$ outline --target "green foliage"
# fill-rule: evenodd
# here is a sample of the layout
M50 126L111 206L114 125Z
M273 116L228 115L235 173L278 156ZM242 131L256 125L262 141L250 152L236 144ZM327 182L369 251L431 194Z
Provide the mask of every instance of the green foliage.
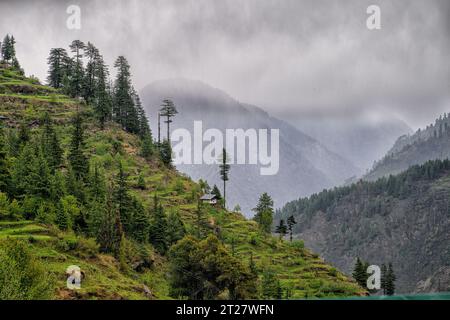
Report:
M219 170L220 177L223 182L223 207L226 208L226 183L229 179L229 174L230 168L229 161L226 150L224 147L222 153L220 160L220 161L221 162L219 166L220 172Z
M385 268L385 273L383 277L384 279L384 284L383 288L385 292L385 294L390 295L394 295L395 293L395 285L396 277L394 272L392 263L389 263L389 264L386 270Z
M261 292L262 298L267 299L279 299L281 286L280 283L277 278L274 271L270 269L265 269L262 275L261 290Z
M293 240L293 226L297 223L293 215L292 215L288 217L287 222L287 228L289 232L290 240L291 243Z
M8 218L10 216L9 205L10 207L9 201L6 194L0 192L0 220Z
M276 233L278 233L280 238L280 240L286 235L287 231L287 227L283 219L281 219L277 227L276 228Z
M162 104L161 107L159 115L162 117L166 117L165 123L167 124L167 135L166 139L169 143L170 145L170 123L174 121L172 120L171 120L178 112L175 105L172 100L168 99L164 99Z
M50 86L56 89L63 88L65 81L69 75L71 64L66 50L62 48L53 48L50 52L48 59L49 70L48 73L47 81Z
M165 214L162 206L159 202L155 194L154 205L151 219L150 232L150 242L160 254L165 254L168 248L168 232L167 234L168 225L167 218Z
M173 210L169 212L167 219L167 233L169 246L170 246L176 243L183 238L186 234L186 229L184 224L178 211L174 210Z
M160 157L162 161L166 166L170 168L172 165L172 149L169 141L168 140L164 140L160 145L159 147L159 151Z
M271 197L267 193L263 193L260 197L257 206L253 210L255 213L254 219L259 225L261 229L265 232L270 233L273 221L273 201Z
M73 120L73 129L71 137L70 144L68 159L72 170L77 180L83 180L89 172L88 160L84 153L85 142L84 139L84 132L82 116L78 113Z
M146 185L144 176L141 172L138 177L137 187L142 190L145 190L146 189Z
M175 297L187 297L190 299L214 299L227 290L229 299L237 299L254 298L256 291L256 280L254 276L247 267L243 266L238 259L234 258L215 236L211 235L201 241L192 237L188 236L181 240L170 249L169 256L171 260L170 267L171 294Z
M145 159L150 159L154 152L154 147L152 139L150 135L146 135L142 138L142 142L141 153L142 157L147 158Z
M101 84L95 69L97 50L88 44L85 48L74 48L74 58L68 58L65 74L58 89L83 99L72 100L53 89L38 84L37 80L21 77L17 71L0 67L0 87L4 78L11 76L30 88L30 93L7 92L12 101L18 101L13 112L6 110L9 123L21 124L19 129L8 128L4 167L11 178L5 193L2 210L4 219L0 221L0 240L10 237L28 239L40 260L49 262L48 271L58 275L55 289L65 288L65 279L62 274L67 266L67 261L80 265L86 273L87 280L76 294L80 298L146 298L145 294L138 289L144 283L149 286L153 298L167 298L169 291L167 273L173 259L166 254L168 249L179 244L187 234L198 234L197 242L201 259L197 261L202 277L202 297L239 298L254 298L258 296L256 283L262 260L270 259L277 271L277 280L296 279L293 297L301 297L304 290L309 290L311 295L317 296L321 291L312 292L303 276L309 274L300 268L311 267L309 253L278 242L269 235L258 232L256 224L246 220L239 214L208 206L197 211L195 203L202 189L211 192L206 182L201 187L171 169L171 151L166 152L166 168L160 165L162 161L149 155L146 160L136 154L143 153L146 136L149 147L152 143L150 128L145 128L147 123L144 111L139 109L140 102L130 83L130 95L137 112L138 126L137 135L130 134L107 122L112 118L106 114L102 121L98 106L100 96L95 90L106 91L106 99L116 96L115 88L97 89ZM133 176L137 174L146 181L146 190L156 190L159 199L151 209L149 192L143 192L129 182L128 173ZM355 292L355 287L343 280L329 279L339 281L336 290L328 294ZM232 245L230 250L220 242L205 239L212 232ZM86 68L76 62L82 52L85 56ZM83 75L80 88L76 73L82 69ZM124 123L129 133L133 124L128 118ZM252 264L248 259L249 249L255 255ZM255 245L249 246L249 235L254 235ZM115 167L116 161L121 162L122 168ZM24 218L37 221L13 221ZM297 266L296 260L302 260L303 266ZM40 128L34 125L39 120ZM101 130L95 128L100 123Z
M216 186L218 185L214 185L212 190L211 193L212 194L216 196L218 200L222 199L222 196L218 187Z
M43 126L41 140L41 146L42 152L44 156L48 166L52 173L60 166L62 162L63 150L61 149L59 139L55 131L53 126L52 121L48 113L46 112L41 120L41 125Z
M367 286L367 280L369 276L367 272L368 263L361 261L359 257L358 257L355 264L354 270L352 274L353 277L361 287L366 288Z
M7 34L4 38L2 43L1 50L1 55L3 60L7 62L13 63L16 59L15 42L14 36Z
M10 179L11 179L7 161L7 155L4 137L4 133L0 122L0 192L7 192L11 193L11 188L10 183L11 183Z
M10 239L9 241L0 241L0 300L33 300L48 299L53 296L54 279L49 276L45 270L45 266L40 263L32 253L31 247L24 242Z

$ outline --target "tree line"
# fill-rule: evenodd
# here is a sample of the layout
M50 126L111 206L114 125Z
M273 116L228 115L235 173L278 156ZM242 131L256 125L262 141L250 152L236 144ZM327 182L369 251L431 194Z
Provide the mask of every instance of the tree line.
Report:
M390 296L395 294L395 284L396 278L392 263L387 264L382 264L381 268L380 283L380 288L382 291L383 295L388 295ZM369 272L368 274L367 270L369 266L369 263L363 261L358 257L355 263L354 270L352 274L353 277L360 286L367 289L367 283L369 276Z

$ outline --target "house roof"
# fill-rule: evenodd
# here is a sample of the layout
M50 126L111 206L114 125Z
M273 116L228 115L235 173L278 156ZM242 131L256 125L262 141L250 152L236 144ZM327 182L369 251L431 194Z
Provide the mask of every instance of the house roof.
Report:
M216 195L212 194L205 194L199 199L202 200L212 200L216 198Z

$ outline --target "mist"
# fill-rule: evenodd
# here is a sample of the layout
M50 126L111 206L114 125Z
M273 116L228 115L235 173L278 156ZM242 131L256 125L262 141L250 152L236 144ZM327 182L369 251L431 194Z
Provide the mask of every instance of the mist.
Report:
M414 130L432 121L441 113L450 111L450 63L448 58L450 30L450 4L447 0L349 1L248 0L244 1L229 0L213 1L202 0L170 1L1 1L0 6L1 17L0 34L13 33L17 40L17 55L26 72L45 80L47 72L45 62L51 47L66 47L74 39L92 42L99 48L110 66L118 55L126 55L131 65L135 86L139 89L156 80L179 77L200 80L225 91L240 101L257 105L277 116L295 122L299 119L310 121L326 118L335 121L358 119L369 121L393 117L406 121ZM375 3L381 7L381 30L370 30L366 27L367 7ZM81 30L69 30L66 25L67 15L66 10L71 3L81 7Z

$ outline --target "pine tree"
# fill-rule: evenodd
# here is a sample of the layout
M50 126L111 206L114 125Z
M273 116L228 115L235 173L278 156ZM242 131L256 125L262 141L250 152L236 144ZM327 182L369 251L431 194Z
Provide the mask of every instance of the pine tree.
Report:
M103 130L106 122L111 118L112 106L112 98L109 92L111 89L108 83L108 79L109 75L107 66L105 64L102 56L98 54L95 58L94 81L94 88L93 93L94 97L94 112L96 117L100 124L100 128Z
M135 199L133 201L133 205L135 209L133 220L132 237L137 241L142 243L146 243L149 237L150 223L149 218L144 208L140 202Z
M13 61L16 57L15 56L16 52L15 51L15 43L16 43L14 38L12 35L10 36L7 34L4 39L1 47L1 51L2 57L5 62L13 63Z
M178 212L179 211L171 211L168 216L167 221L168 221L167 226L168 243L169 245L170 246L174 244L178 241L182 239L186 234L186 229L184 225Z
M2 43L1 50L2 59L7 63L10 57L9 56L10 38L9 34L7 34L4 38Z
M265 232L270 233L273 221L273 201L271 197L267 193L263 193L260 197L257 206L253 209L252 209L255 213L254 219L259 225L261 229Z
M91 201L103 201L105 197L106 193L106 185L104 177L104 174L101 172L98 164L95 164L89 178L88 186Z
M73 120L73 128L70 142L68 159L72 170L73 170L76 179L80 180L84 180L89 170L88 158L84 154L84 132L82 118L80 114L77 114Z
M380 282L381 288L383 291L383 295L386 295L386 289L387 285L386 280L387 270L387 266L384 264L382 264L381 269L381 277Z
M150 231L150 240L152 244L160 254L165 254L168 248L167 223L167 219L164 213L163 207L162 206L155 195L154 207L153 210L152 221Z
M41 120L41 124L43 128L41 139L41 149L45 157L50 169L52 173L61 165L62 161L63 151L60 146L59 140L53 126L52 121L48 113L46 112Z
M62 48L53 48L50 52L48 59L49 70L47 80L48 85L54 88L58 89L64 87L64 81L65 77L68 77L68 70L70 66L66 66L69 59L68 55L66 50Z
M203 235L203 232L202 232L205 227L207 223L206 222L205 214L203 209L202 204L200 199L197 199L197 207L195 213L196 221L195 219L196 229L196 237L199 239L201 239Z
M16 129L10 128L7 132L7 144L6 142L8 154L11 157L17 158L20 152L20 145Z
M132 231L133 215L132 200L129 194L129 189L127 181L127 176L123 170L123 166L121 162L119 162L119 170L115 180L114 197L114 201L117 206L119 215L123 228L124 232L129 233Z
M81 97L83 92L83 83L84 75L83 60L82 62L83 55L82 51L85 49L85 45L82 41L78 40L74 40L70 46L71 52L74 53L72 70L70 74L69 81L70 86L69 91L72 97Z
M167 125L167 139L170 144L170 125L173 121L172 119L178 112L173 101L169 99L165 99L164 101L163 99L163 103L161 106L160 112L160 116L165 117L166 117L166 120L164 121Z
M14 162L12 167L11 174L13 190L15 197L20 197L25 194L29 187L28 179L31 171L31 167L34 162L34 158L36 157L36 152L34 147L31 143L25 145L21 151L18 157Z
M21 121L19 125L18 140L18 142L21 148L28 142L30 141L30 131L29 126L25 121Z
M224 147L222 152L221 159L221 163L219 166L220 172L220 177L223 182L223 206L226 210L226 183L229 179L229 176L230 166L228 163L229 159L228 159L226 151Z
M4 132L0 122L0 192L5 192L3 193L11 194L12 192L10 182L11 184L11 178L8 165L6 147L5 145Z
M265 299L272 299L277 298L279 290L278 285L278 281L274 272L274 271L270 270L266 270L263 272L261 285L262 287L262 297Z
M218 187L216 186L218 185L214 185L212 190L211 193L211 194L215 195L218 200L222 199L222 196Z
M284 220L282 219L281 219L278 226L276 228L276 233L278 233L280 238L280 240L286 235L287 231L287 227Z
M147 135L142 139L141 144L142 144L141 151L141 156L148 160L153 154L153 149L154 149L152 140L151 135Z
M139 95L135 92L133 93L134 103L138 117L139 128L138 129L139 135L142 140L146 138L149 138L151 142L152 141L152 137L151 132L145 112L142 106L142 104Z
M15 56L12 61L12 66L20 75L24 75L25 73L20 64L17 58Z
M387 270L386 276L385 280L386 294L391 296L395 294L395 286L396 276L395 276L393 268L392 263L389 263Z
M69 226L69 219L66 211L60 202L59 202L57 206L56 220L56 224L60 230L64 230L62 231L68 230Z
M41 151L37 151L37 153L32 162L30 168L28 175L27 184L27 193L48 199L51 195L51 173L46 160Z
M353 277L356 281L361 287L366 288L367 284L366 282L367 278L367 274L365 266L363 262L361 261L359 257L358 257L356 262L355 265L354 270L352 274Z
M172 165L172 149L169 141L168 140L164 140L160 145L159 149L160 157L162 161L167 167L171 167Z
M92 103L95 97L97 82L96 84L97 69L97 65L100 53L98 49L89 41L84 48L84 56L88 59L86 66L83 82L83 96L86 102Z
M291 243L293 239L293 226L297 223L293 215L291 215L287 220L288 229L289 233L290 241Z
M132 97L134 91L132 87L131 80L130 67L127 60L123 56L119 56L115 62L114 67L117 68L117 74L115 82L114 91L113 117L115 121L121 124L122 128L131 133L138 133L139 127L139 123L138 114L134 104L133 95Z

